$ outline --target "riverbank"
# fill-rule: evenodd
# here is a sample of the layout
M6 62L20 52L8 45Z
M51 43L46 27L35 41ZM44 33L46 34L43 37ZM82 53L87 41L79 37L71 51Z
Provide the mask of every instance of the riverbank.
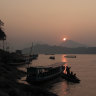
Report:
M11 64L7 63L9 59L9 57L7 56L11 55L10 53L2 51L1 49L0 52L0 96L58 96L54 94L50 92L49 92L44 89L34 86L27 85L25 84L19 84L21 83L17 82L17 79L19 79L27 74L26 73L26 72L21 71L17 69L17 66L9 65Z

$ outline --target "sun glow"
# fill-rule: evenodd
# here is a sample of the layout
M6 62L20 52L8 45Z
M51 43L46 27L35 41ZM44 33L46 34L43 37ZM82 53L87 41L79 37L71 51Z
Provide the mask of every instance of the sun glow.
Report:
M66 41L67 39L68 38L63 38L63 41Z

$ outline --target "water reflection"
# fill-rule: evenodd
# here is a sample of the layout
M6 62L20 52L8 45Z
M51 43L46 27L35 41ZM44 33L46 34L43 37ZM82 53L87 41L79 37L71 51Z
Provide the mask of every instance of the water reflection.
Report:
M67 59L64 57L67 55L62 55L61 60L63 62L67 62L64 64L65 68L64 73L67 74L66 67L68 66Z
M61 95L63 96L69 93L69 90L67 82L62 82L61 85Z
M61 57L61 61L64 62L68 63L67 62L67 58L64 57L67 55L62 55Z
M69 87L67 82L62 79L61 82L55 83L51 89L51 92L53 92L59 96L63 96L67 95L70 91Z

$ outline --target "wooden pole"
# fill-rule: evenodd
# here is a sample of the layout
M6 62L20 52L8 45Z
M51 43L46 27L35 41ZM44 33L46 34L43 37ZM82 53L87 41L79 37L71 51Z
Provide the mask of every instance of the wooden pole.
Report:
M4 41L3 39L3 52L5 50Z

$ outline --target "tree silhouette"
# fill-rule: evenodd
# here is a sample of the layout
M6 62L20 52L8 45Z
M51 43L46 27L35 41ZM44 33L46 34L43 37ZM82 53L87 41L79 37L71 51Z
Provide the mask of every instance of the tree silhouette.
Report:
M6 40L6 35L0 27L0 40Z
M4 31L2 30L2 26L4 26L4 24L0 19L0 40L2 40L3 42L3 49L4 51L4 40L6 40L6 35Z
M4 24L0 19L0 27L3 26L4 26Z

